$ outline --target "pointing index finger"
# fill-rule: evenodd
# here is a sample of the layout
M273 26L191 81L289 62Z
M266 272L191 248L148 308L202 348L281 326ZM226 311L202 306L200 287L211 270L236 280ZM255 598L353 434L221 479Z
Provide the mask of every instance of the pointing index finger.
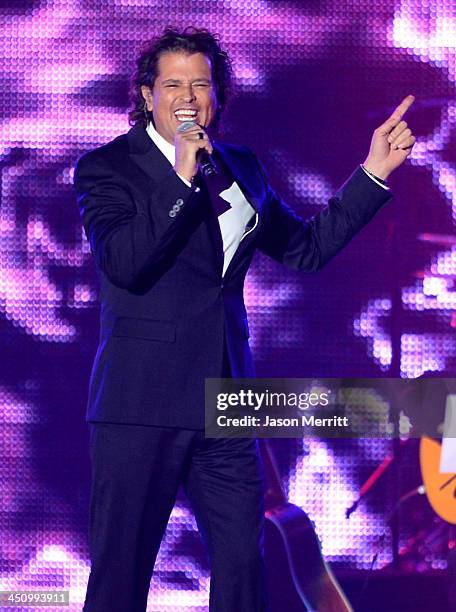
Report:
M399 121L414 102L415 98L413 95L407 95L402 101L396 108L391 115L390 120L395 120Z

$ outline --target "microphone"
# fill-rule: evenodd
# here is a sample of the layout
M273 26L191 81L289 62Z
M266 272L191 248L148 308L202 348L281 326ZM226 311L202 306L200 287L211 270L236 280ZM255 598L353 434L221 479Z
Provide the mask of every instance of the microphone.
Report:
M211 155L204 149L199 149L196 155L196 160L200 170L202 174L206 177L217 174L217 167ZM196 122L190 121L185 121L177 128L177 132L181 133L197 125Z
M211 155L204 149L199 149L196 155L196 160L199 167L203 175L207 177L217 174L217 169Z

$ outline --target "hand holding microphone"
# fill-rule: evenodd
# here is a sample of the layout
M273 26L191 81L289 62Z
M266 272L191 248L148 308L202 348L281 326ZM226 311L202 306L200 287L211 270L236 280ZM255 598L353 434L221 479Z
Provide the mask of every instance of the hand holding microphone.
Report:
M195 175L199 167L205 176L216 173L216 168L211 156L213 149L207 135L202 127L193 121L186 121L178 127L175 136L176 159L174 168L177 173L190 181Z

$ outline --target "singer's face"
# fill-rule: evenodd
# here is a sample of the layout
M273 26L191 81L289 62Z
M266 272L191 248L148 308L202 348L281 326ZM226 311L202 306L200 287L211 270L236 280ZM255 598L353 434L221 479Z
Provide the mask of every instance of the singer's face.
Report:
M211 63L209 58L201 53L188 54L184 52L166 52L160 56L158 63L158 72L152 90L144 85L141 90L146 101L148 110L152 111L156 130L169 142L174 144L174 138L177 128L185 121L193 121L206 128L210 125L217 108L217 100L212 75Z

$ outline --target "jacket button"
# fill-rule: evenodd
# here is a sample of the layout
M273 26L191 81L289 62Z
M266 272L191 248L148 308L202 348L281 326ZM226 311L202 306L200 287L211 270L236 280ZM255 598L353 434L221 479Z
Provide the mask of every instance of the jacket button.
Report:
M176 200L176 205L180 206L179 207L183 205L184 202L183 199L180 198Z
M174 210L170 210L168 214L169 214L169 217L173 217L172 218L176 216L176 211Z

